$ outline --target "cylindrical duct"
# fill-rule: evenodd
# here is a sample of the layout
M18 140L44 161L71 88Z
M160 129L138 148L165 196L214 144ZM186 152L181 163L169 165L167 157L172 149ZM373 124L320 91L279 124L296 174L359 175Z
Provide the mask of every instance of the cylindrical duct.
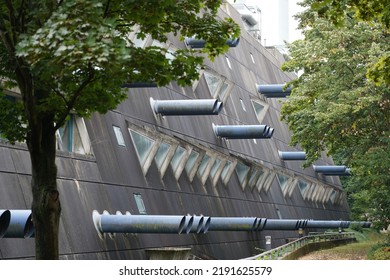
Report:
M263 229L266 230L297 230L300 228L304 228L304 226L306 222L305 220L287 219L267 219Z
M322 173L345 173L347 169L347 167L343 165L337 166L325 166L313 165L313 168L315 172Z
M213 129L216 136L229 139L238 139L271 138L273 134L274 129L266 125L213 125Z
M252 231L256 230L257 220L256 218L238 217L212 217L210 222L209 231Z
M2 238L5 234L9 226L10 222L11 214L9 210L0 210L0 238Z
M258 92L268 98L282 98L287 96L291 94L291 89L290 87L283 90L285 84L270 84L266 85L256 85L256 88Z
M206 41L202 39L191 38L187 38L185 39L185 43L188 47L189 46L194 49L201 48L202 48L206 45ZM228 39L226 42L226 44L230 47L234 47L238 46L240 39L238 38L234 38L236 39Z
M306 227L307 228L348 228L350 224L350 222L349 221L345 221L327 220L308 220Z
M222 109L222 103L216 99L206 99L184 100L153 100L153 98L150 98L151 107L156 114L167 115L217 115Z
M115 233L175 233L179 234L182 233L186 233L191 226L189 224L192 219L186 219L186 216L182 216L154 215L100 215L97 220L97 227L100 232Z
M8 228L4 236L4 238L29 238L33 236L35 231L34 228L32 220L32 214L31 210L10 210L10 220Z
M306 153L302 151L278 151L278 152L280 159L285 160L306 160Z

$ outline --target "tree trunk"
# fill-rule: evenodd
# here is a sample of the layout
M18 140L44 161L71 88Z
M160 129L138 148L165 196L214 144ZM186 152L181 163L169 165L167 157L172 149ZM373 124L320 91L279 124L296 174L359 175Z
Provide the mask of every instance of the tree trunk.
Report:
M32 167L32 179L31 183L33 196L32 210L33 218L33 222L35 229L35 241L36 259L59 259L58 239L60 215L61 209L58 190L56 181L57 177L57 170L55 162L56 152L56 141L53 118L45 116L34 124L36 126L30 126L30 131L27 139L27 143L29 148Z

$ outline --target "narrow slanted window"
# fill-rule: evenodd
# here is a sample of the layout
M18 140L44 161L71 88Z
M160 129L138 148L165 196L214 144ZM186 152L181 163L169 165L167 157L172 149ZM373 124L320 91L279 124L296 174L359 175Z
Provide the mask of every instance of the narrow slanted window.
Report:
M161 168L164 162L167 157L169 150L171 146L171 145L168 144L164 142L162 142L159 147L156 154L155 159L156 164L159 169Z
M187 162L185 166L185 171L186 169L187 174L191 174L197 160L199 156L199 153L195 151L191 151L191 153Z
M254 57L252 53L250 53L251 61L252 59L253 64L255 64L255 62Z
M306 182L302 180L298 180L298 187L302 196L305 200L306 197L305 196L308 190L308 188L309 184Z
M134 198L136 203L137 209L138 207L139 214L147 214L146 208L144 204L143 198L142 198L141 194L134 194Z
M214 179L221 165L221 161L222 162L220 159L216 159L211 169L210 173L210 177L213 179Z
M116 137L117 143L120 146L126 146L125 143L125 141L122 133L120 127L116 126L113 126L113 129Z
M221 178L224 184L226 185L228 182L232 173L233 163L234 162L228 161L227 162L224 167L221 173Z
M289 181L289 177L285 175L281 174L277 174L277 178L279 183L279 185L283 193L284 193L288 185Z
M239 181L241 185L242 189L246 189L245 188L247 181L247 176L250 170L250 166L249 168L247 165L240 163L239 162L236 166L235 170L237 174Z
M275 173L273 172L269 172L267 175L266 180L265 178L264 184L263 186L265 191L268 192L270 187L271 187L273 181L275 177Z
M240 103L242 107L243 110L246 111L246 108L244 103L242 99L240 97Z
M259 176L260 176L261 172L260 170L256 169L255 169L251 171L248 182L248 186L253 190L254 186L255 186Z
M226 60L227 63L229 68L232 69L232 66L230 60L227 56L225 56Z
M203 176L205 171L206 171L207 166L210 160L210 157L206 154L205 154L199 166L198 170L198 174L201 178Z
M142 165L144 164L152 148L155 141L139 133L129 129L136 151L141 164Z
M175 151L175 152L171 161L171 165L174 172L176 172L176 171L180 164L182 159L183 159L186 151L186 149L180 146L178 146Z
M260 169L258 178L256 182L256 187L258 191L259 192L260 192L266 179L266 175L267 173L263 170L261 170Z

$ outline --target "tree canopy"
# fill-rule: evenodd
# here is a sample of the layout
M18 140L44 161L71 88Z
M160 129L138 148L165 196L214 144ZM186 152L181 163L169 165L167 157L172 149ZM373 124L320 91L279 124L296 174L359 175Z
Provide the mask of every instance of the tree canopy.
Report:
M362 209L365 215L370 211L370 217L376 219L382 227L389 222L390 196L390 152L389 148L390 136L390 86L387 82L379 83L367 76L370 69L378 63L378 59L388 54L390 50L390 33L381 23L358 21L353 14L343 18L342 24L336 25L328 18L320 17L315 9L308 9L299 16L305 37L289 45L291 60L284 64L283 70L303 73L292 82L293 90L291 95L282 106L282 119L286 121L293 132L292 145L300 144L308 154L308 164L314 162L319 156L321 152L325 151L340 161L339 163L349 165L352 169L353 178L349 183L350 199L365 205Z
M220 19L217 13L222 0L167 0L163 1L149 0L140 1L128 0L33 0L5 0L0 2L0 74L2 95L9 94L8 89L17 88L16 101L8 98L0 98L0 132L11 142L26 140L30 155L32 167L32 185L33 200L32 209L35 231L36 255L38 259L58 259L58 228L61 209L56 180L57 170L55 165L56 143L55 133L66 121L70 113L88 117L94 112L104 113L114 108L127 97L126 93L121 87L124 83L145 82L153 82L161 86L175 80L179 85L187 85L198 78L198 70L202 65L204 57L214 58L228 49L226 40L239 37L239 26L230 18ZM185 48L169 48L168 38L182 38L195 36L206 41L206 45L201 52ZM155 43L145 47L139 47L135 42L149 38Z

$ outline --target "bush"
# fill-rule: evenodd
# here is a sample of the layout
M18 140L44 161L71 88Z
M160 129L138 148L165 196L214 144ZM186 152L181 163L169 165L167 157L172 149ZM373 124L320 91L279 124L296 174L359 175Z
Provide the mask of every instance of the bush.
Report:
M384 241L386 242L380 243L379 243L373 246L368 253L368 259L373 260L390 260L390 244L389 240Z

